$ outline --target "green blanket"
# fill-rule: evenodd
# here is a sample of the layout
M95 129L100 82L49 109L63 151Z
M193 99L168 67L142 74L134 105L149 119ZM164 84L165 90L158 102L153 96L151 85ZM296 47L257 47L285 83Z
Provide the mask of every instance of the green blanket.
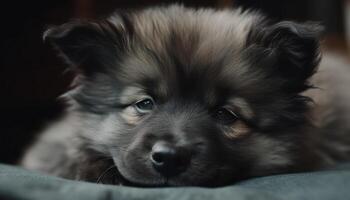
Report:
M32 200L37 200L41 199L46 200L80 200L108 200L112 199L121 200L131 199L164 200L224 200L228 199L241 200L252 199L265 200L300 200L304 199L309 200L322 200L326 199L335 200L343 200L350 199L350 165L344 167L332 170L309 173L291 174L265 177L248 180L231 186L216 188L182 187L176 188L154 188L150 189L96 184L67 180L59 178L31 172L16 167L5 165L0 165L0 200L15 200L19 199Z

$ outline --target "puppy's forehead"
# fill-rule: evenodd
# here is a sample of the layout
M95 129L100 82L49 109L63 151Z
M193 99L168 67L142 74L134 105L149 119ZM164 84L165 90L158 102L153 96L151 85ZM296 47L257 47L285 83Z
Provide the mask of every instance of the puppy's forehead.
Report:
M162 95L168 95L184 87L188 90L196 91L200 88L206 88L207 91L215 89L217 82L221 81L222 73L233 72L232 68L240 64L240 53L244 47L247 36L252 25L258 20L258 16L253 13L243 12L236 10L215 11L211 10L192 10L186 9L180 6L173 6L166 9L155 9L142 11L131 15L131 19L134 29L134 33L129 50L125 59L122 64L120 75L125 81L131 84L148 85L154 90ZM209 92L209 96L214 97Z
M228 50L235 51L239 50L243 47L250 29L253 24L260 20L261 17L254 13L247 12L243 12L239 9L235 10L226 10L218 11L202 9L195 10L191 9L187 9L181 6L172 6L165 9L153 9L143 11L132 16L132 20L137 38L144 43L147 48L151 49L160 54L171 45L175 45L170 48L180 47L183 53L188 53L200 56L204 55L222 53L222 50ZM202 56L199 60L203 60Z

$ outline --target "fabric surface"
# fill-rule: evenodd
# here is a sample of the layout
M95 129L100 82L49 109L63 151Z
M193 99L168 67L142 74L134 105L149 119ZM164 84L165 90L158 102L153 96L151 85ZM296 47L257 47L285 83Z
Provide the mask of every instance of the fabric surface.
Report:
M253 199L266 200L323 200L327 199L334 200L350 200L350 165L346 165L340 168L331 170L308 173L292 174L281 175L257 178L241 182L235 185L218 188L183 187L173 188L136 188L120 186L104 185L68 180L27 171L17 167L5 165L0 165L0 199L3 200L57 200L109 200L113 199L120 200L139 200L143 199L148 200L224 200L228 199L241 200Z

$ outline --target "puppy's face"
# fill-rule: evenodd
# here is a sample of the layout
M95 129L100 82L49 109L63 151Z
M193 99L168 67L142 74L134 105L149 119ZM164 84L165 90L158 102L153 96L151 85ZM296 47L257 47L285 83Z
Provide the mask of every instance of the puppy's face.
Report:
M304 157L307 153L303 152L305 139L302 133L307 124L304 114L307 110L306 99L298 94L308 88L307 80L315 70L318 60L317 27L286 22L270 24L261 19L261 15L231 11L192 10L177 6L165 8L151 9L126 15L115 15L108 19L96 22L74 22L50 29L45 35L45 39L55 45L61 52L64 58L80 72L80 86L70 93L70 98L74 101L76 112L80 112L83 130L81 134L89 148L112 158L121 175L131 183L142 185L202 185L211 186L228 184L245 178L296 170L305 167Z

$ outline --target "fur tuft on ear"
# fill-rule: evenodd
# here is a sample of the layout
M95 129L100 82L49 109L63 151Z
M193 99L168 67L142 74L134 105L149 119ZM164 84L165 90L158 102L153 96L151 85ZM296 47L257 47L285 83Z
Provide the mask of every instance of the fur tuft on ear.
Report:
M313 23L300 24L287 21L282 22L271 25L260 25L253 28L250 33L247 40L247 46L251 53L257 54L255 64L262 65L263 69L271 75L279 78L285 82L284 87L291 92L300 92L306 89L308 86L306 80L314 74L320 61L319 39L323 29L320 25Z
M122 22L113 22L106 20L96 22L76 20L62 25L49 28L43 35L44 42L46 42L58 49L61 55L69 65L73 66L73 69L77 70L86 76L96 72L106 71L109 66L115 65L121 52L125 46L124 44L126 35L122 27L123 27Z

